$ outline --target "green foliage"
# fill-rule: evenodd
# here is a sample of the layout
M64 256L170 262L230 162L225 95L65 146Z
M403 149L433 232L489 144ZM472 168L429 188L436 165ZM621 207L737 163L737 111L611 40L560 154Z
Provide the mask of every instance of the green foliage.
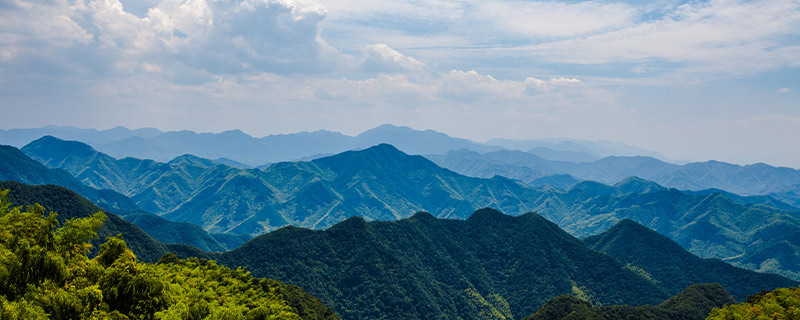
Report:
M776 275L760 273L735 267L722 261L714 259L702 259L692 254L670 239L646 227L631 220L623 220L605 232L595 236L588 237L583 240L588 246L596 250L610 254L625 264L627 268L634 271L649 281L657 284L671 294L677 294L690 285L696 283L719 283L728 290L736 299L743 300L746 296L764 289L770 290L779 287L796 286L798 282Z
M800 287L798 288L779 288L769 292L763 292L749 298L746 302L739 304L727 306L723 308L715 308L707 318L709 320L763 320L775 319L796 320L800 319Z
M141 263L120 237L108 237L96 257L91 259L87 256L92 246L90 242L96 235L107 216L100 211L90 217L69 219L59 228L55 213L46 214L43 206L11 207L7 199L8 190L0 191L0 319L107 319L130 320L177 319L338 319L334 313L297 287L285 285L273 280L252 278L242 269L233 270L218 265L213 261L196 259L180 260L174 255L165 256L158 264Z
M551 162L535 170L518 166L543 160L529 154L510 151L500 151L484 155L474 154L478 160L456 156L448 167L464 173L455 167L481 169L497 160L504 164L489 174L472 171L470 176L490 179L468 177L440 167L424 158L405 154L389 145L381 145L355 152L347 152L309 162L279 163L262 170L249 170L217 165L212 161L186 155L167 163L128 158L119 160L98 152L85 144L44 137L23 148L25 153L47 165L64 169L93 187L111 189L127 195L145 210L163 215L167 219L190 222L217 233L261 234L289 224L311 228L325 228L356 214L371 220L395 220L422 209L438 217L465 218L477 208L492 207L513 215L535 211L579 237L600 233L621 219L633 219L669 237L693 253L705 258L718 258L750 269L777 273L800 280L800 210L771 199L746 199L730 194L712 191L695 194L686 193L637 178L625 178L634 175L652 178L669 176L678 167L647 158L617 158L583 164ZM518 181L495 176L515 177L515 173L549 174L572 171L583 179L611 182L623 181L613 186L587 181L575 184L568 190L553 188L533 188ZM180 242L212 251L220 251L221 239L215 241L201 231L172 233L161 224L139 220L141 226L166 243ZM757 189L767 192L771 184L799 174L789 169L748 166L747 183L739 187L753 187L751 182L760 181ZM741 176L721 167L709 163L693 165L704 172L661 181L672 185L689 177L717 177L716 172L732 178ZM605 180L596 180L609 172L617 172ZM224 245L229 249L239 246L240 241ZM760 180L764 172L773 178ZM684 288L688 283L681 283L677 290Z
M76 193L62 187L51 185L41 185L33 186L11 181L0 181L0 190L8 189L7 203L13 206L35 203L41 204L47 211L58 212L57 219L62 224L66 224L70 219L91 217L101 209ZM97 231L97 237L89 243L94 245L94 249L89 255L94 255L102 240L108 237L123 234L127 245L136 255L140 261L149 262L155 262L164 254L171 251L164 245L153 239L135 225L124 220L110 212L106 212L105 221ZM95 219L92 223L98 223Z
M593 306L585 300L569 295L563 295L552 299L533 314L522 320L583 320L587 319L600 320L632 319L641 320L700 320L705 318L713 308L725 306L735 302L725 289L717 284L701 284L690 286L681 293L656 306L629 306L625 305L603 306Z
M467 221L438 219L427 213L418 213L410 218L394 222L377 221L369 222L356 216L323 231L315 231L293 227L286 227L251 240L235 250L224 253L218 259L226 266L245 266L256 276L280 279L301 286L330 305L345 319L458 319L517 318L531 313L553 296L572 292L573 282L592 294L595 300L604 304L640 304L661 302L669 296L656 286L627 269L614 258L590 249L552 223L533 213L517 217L508 216L491 209L476 211Z

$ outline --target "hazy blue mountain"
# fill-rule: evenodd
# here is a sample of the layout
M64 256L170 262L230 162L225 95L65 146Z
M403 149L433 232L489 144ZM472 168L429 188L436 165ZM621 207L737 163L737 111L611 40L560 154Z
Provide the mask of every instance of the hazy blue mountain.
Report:
M146 128L131 130L124 127L117 127L105 130L89 129L82 129L70 126L54 126L50 125L42 128L0 130L0 144L7 144L19 148L43 136L50 135L59 137L66 140L76 140L92 144L101 144L136 137L149 138L161 134L161 131L153 128Z
M766 195L754 196L741 196L733 193L718 189L706 189L697 191L685 190L682 192L689 194L695 194L706 195L716 193L724 194L727 197L739 204L744 205L762 205L784 210L798 210L798 207L779 200L771 196Z
M781 229L800 230L800 211L779 209L760 204L742 204L720 193L688 194L637 178L629 178L612 186L590 181L577 182L566 190L549 187L534 188L518 181L496 176L490 179L468 177L440 167L420 156L410 156L386 144L358 151L351 151L306 162L285 162L275 164L264 170L243 170L215 164L209 160L186 155L165 164L127 158L119 160L77 147L74 155L54 155L49 153L70 148L50 144L61 144L59 139L42 138L23 149L39 153L30 155L50 165L60 165L90 184L125 192L141 206L170 220L192 222L213 233L260 234L288 224L312 228L324 228L356 215L372 220L398 220L418 211L429 211L436 217L463 219L476 208L491 207L516 215L531 211L538 212L574 235L582 237L603 232L622 219L632 219L667 236L699 256L727 259L749 254L754 246L779 236L766 231ZM779 264L778 269L788 275L800 271L787 254L767 257L754 256L746 265ZM523 161L535 156L514 151L498 152Z
M499 175L529 183L544 176L559 174L569 175L579 180L591 180L609 184L614 184L630 176L635 176L654 181L662 185L683 190L693 190L718 189L744 196L755 196L768 195L795 207L800 206L800 170L782 167L774 167L764 164L757 164L742 166L715 161L677 165L665 162L654 158L638 156L632 157L607 157L596 161L579 163L546 160L533 154L520 151L500 151L481 154L464 150L455 150L442 155L432 155L426 156L438 165L465 175L480 177L488 177Z
M544 147L537 147L527 151L530 153L537 155L537 156L548 160L557 161L576 162L574 163L585 162L592 162L600 159L600 157L586 152L574 151L557 150Z
M135 203L123 195L111 190L99 190L86 186L72 176L69 172L62 170L53 170L30 158L16 148L9 146L0 146L0 180L6 180L15 181L27 184L38 185L48 184L61 186L77 192L102 208L123 214L135 212L140 212L141 210Z
M232 130L219 133L198 133L190 131L174 131L164 132L151 128L132 130L121 127L105 130L84 129L51 126L35 129L22 129L0 130L0 143L6 143L20 148L25 145L43 136L51 136L66 140L81 141L108 155L117 158L131 157L165 162L184 154L190 154L209 159L225 158L219 163L225 163L235 167L245 168L284 161L308 160L345 151L367 148L380 143L390 143L409 154L444 153L448 151L464 148L485 152L497 150L502 148L451 137L442 133L431 130L422 131L387 124L366 131L354 137L324 130L286 134L269 135L261 138L252 137L238 130Z
M584 243L596 250L610 254L628 266L631 270L641 270L657 284L671 294L677 294L691 284L716 282L728 290L737 300L742 301L748 296L765 288L798 286L800 282L790 280L777 275L760 273L735 267L718 259L703 259L692 254L670 239L631 220L625 219L601 234L585 238Z
M570 152L585 154L593 157L600 158L611 156L647 156L669 161L666 157L658 152L637 147L621 143L602 140L598 141L592 141L563 138L549 138L547 139L521 140L519 139L493 139L485 142L490 145L494 145L509 149L532 152L538 148L545 148L557 151Z
M490 209L477 210L466 220L437 219L427 213L419 213L396 222L367 222L359 217L352 217L323 231L286 227L255 238L237 249L220 255L218 260L228 266L246 266L254 276L273 278L302 287L329 305L344 319L486 319L517 318L531 313L552 297L577 290L591 293L595 302L605 304L656 304L669 296L660 288L629 269L610 256L594 251L547 220L533 213L512 217Z
M211 161L216 164L221 164L232 167L242 169L253 169L254 167L237 161L225 158L219 158Z
M355 137L356 146L359 148L365 148L384 143L392 145L406 153L418 155L423 154L435 154L444 153L451 150L467 149L479 152L486 152L500 150L500 147L487 145L474 142L469 140L451 137L445 134L431 130L420 131L401 126L400 127L389 124L385 124L380 126L366 131Z
M557 174L555 175L549 175L540 177L532 180L527 183L534 187L552 186L560 188L564 190L568 189L580 181L569 175L563 174Z

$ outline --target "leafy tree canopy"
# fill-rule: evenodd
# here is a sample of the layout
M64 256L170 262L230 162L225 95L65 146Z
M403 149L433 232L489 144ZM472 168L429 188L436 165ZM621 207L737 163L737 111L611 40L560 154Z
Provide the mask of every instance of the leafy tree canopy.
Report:
M108 237L94 259L87 256L92 246L89 242L95 238L106 217L102 211L89 217L69 219L60 227L55 213L46 213L43 206L11 207L6 191L0 191L0 319L238 319L339 319L336 315L317 300L300 289L271 280L254 278L242 269L234 270L217 265L214 261L197 259L181 260L173 255L166 255L158 264L140 263L121 237Z

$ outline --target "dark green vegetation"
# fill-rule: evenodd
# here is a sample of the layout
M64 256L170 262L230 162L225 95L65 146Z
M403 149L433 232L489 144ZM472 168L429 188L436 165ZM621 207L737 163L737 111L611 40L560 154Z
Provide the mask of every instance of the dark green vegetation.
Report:
M623 220L602 234L585 238L584 243L591 248L612 255L634 271L640 272L671 294L676 294L691 284L715 282L721 284L738 300L743 301L747 296L764 289L800 285L800 283L775 275L759 273L735 267L717 259L702 259L690 253L671 240L631 220Z
M6 190L0 193L0 318L7 319L338 319L333 312L301 289L272 280L252 278L241 269L232 270L218 265L212 261L194 259L180 260L173 255L166 256L157 264L140 263L120 238L110 237L100 247L98 256L91 259L86 255L92 246L88 241L95 238L106 216L101 211L89 217L66 220L60 228L55 214L46 215L44 207L36 205L23 210L20 206L12 208L6 198Z
M159 241L165 243L179 243L189 245L205 251L219 252L228 250L229 248L210 235L197 225L185 222L174 222L149 213L143 213L139 214L133 214L125 216L124 219L134 224Z
M800 288L780 288L769 292L764 292L751 296L745 302L740 304L727 306L719 309L714 309L707 320L749 320L772 319L780 319L793 320L800 319Z
M245 266L256 276L273 278L303 287L329 305L345 319L511 319L530 314L552 297L567 293L579 295L600 304L656 304L670 296L657 285L610 256L592 250L554 224L533 213L512 217L490 209L478 210L466 220L439 220L427 213L418 213L409 218L394 222L367 222L356 216L323 231L286 227L251 240L235 250L221 254L217 259L226 266Z
M683 292L667 300L656 306L626 306L622 305L608 306L594 306L588 302L571 295L563 295L552 299L535 313L522 320L614 320L619 319L642 320L701 320L706 318L713 308L718 308L737 303L724 288L717 284L696 284L686 288Z
M51 185L33 186L11 181L0 181L0 190L8 190L7 199L12 206L20 206L25 204L38 203L48 212L56 212L59 223L64 224L68 219L86 218L101 210L89 201L72 191L58 186ZM105 222L98 231L99 239L92 243L99 246L99 240L111 236L122 234L128 246L139 259L146 262L155 262L163 255L170 252L169 248L153 238L133 224L110 212L106 212Z
M567 174L581 180L590 180L610 184L615 184L630 176L634 176L653 181L668 187L687 190L719 189L742 195L768 195L795 206L800 206L800 170L783 167L775 167L761 163L742 166L716 161L676 165L652 158L639 156L629 157L610 156L596 161L579 163L547 160L531 153L520 151L502 150L482 154L468 150L456 150L440 155L426 156L439 165L465 175L486 178L500 175L530 183L541 177L557 174Z
M613 186L586 181L575 184L566 191L547 187L533 188L517 181L499 177L484 179L463 176L437 166L423 157L406 155L389 145L381 145L364 150L347 152L307 162L279 163L262 170L243 170L216 164L211 161L191 156L182 156L166 164L129 158L119 160L95 151L87 145L45 137L26 146L24 150L34 158L54 168L64 168L89 185L113 189L131 197L140 206L171 220L192 222L213 233L259 234L289 224L312 228L325 228L356 214L370 220L398 220L418 211L427 211L440 218L464 218L480 207L490 207L515 215L531 211L540 213L574 235L586 236L603 232L622 219L632 219L669 237L691 252L704 257L719 258L750 268L780 273L798 279L800 250L790 239L777 239L788 233L800 231L800 211L778 209L762 204L745 204L720 193L688 194L637 178L627 179ZM768 256L751 250L763 244Z

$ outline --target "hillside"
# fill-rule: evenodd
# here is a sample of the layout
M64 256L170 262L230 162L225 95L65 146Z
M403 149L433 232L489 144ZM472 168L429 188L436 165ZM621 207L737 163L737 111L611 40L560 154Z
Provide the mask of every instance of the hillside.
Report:
M796 207L800 206L800 170L782 167L775 167L761 163L742 166L717 161L699 162L682 165L671 164L651 157L641 156L610 156L595 161L578 163L550 160L539 157L532 153L520 151L497 151L482 154L466 150L457 150L443 154L426 156L438 165L468 176L486 177L501 175L529 183L544 176L559 174L570 175L579 180L590 180L610 184L615 184L628 177L635 176L656 182L664 186L684 190L699 191L709 189L718 189L744 196L759 196L768 195Z
M60 225L53 216L32 205L23 210L10 207L6 201L6 195L3 191L0 195L0 306L0 316L5 319L296 319L339 319L332 311L302 289L273 280L253 278L241 269L231 269L219 266L215 262L196 259L180 260L174 255L165 256L156 264L140 262L121 238L109 237L99 247L99 252L93 259L86 256L92 246L87 242L96 237L107 216L101 212L67 221Z
M149 213L143 213L139 214L133 214L125 216L124 219L134 224L159 241L165 243L179 243L189 245L205 251L220 252L234 248L229 248L220 242L197 225L185 222L174 222Z
M714 308L718 308L737 303L724 288L717 284L696 284L688 287L682 292L656 306L629 306L625 305L605 306L594 306L587 302L571 295L563 295L552 299L535 313L522 320L564 320L571 319L575 320L582 319L605 320L627 319L648 320L704 320Z
M86 186L72 176L69 172L61 170L51 170L40 163L30 158L19 150L13 147L0 145L0 181L7 180L36 185L43 184L49 184L61 186L77 192L99 206L104 209L122 213L137 212L141 211L137 205L129 199L119 193L109 190L99 190ZM65 150L68 152L72 150Z
M56 212L58 220L62 225L67 219L89 217L102 210L89 201L72 191L58 186L51 185L33 186L11 181L0 181L0 190L9 190L7 197L12 206L17 206L35 203L42 205L49 212ZM131 223L110 212L106 211L107 217L104 224L98 231L98 243L103 241L107 237L122 234L129 247L140 260L147 262L155 262L162 256L169 252L168 248Z
M720 260L714 259L702 259L690 253L673 241L631 220L626 219L620 222L602 234L588 237L583 240L586 245L595 250L610 254L634 270L641 270L654 280L657 284L671 294L676 294L691 284L715 282L726 288L736 300L742 301L748 296L765 289L800 285L800 282L792 281L782 277L770 274L764 274L735 267Z
M311 228L325 228L352 216L361 216L368 220L395 220L407 217L416 211L427 211L439 218L465 218L477 208L490 207L515 215L531 211L538 212L574 235L582 237L603 232L621 220L632 219L674 240L693 253L704 257L726 259L738 263L734 257L748 257L741 265L760 270L763 263L772 271L791 276L800 271L800 265L791 263L797 251L785 252L796 247L785 242L777 243L770 252L776 256L751 255L753 246L767 242L791 230L800 230L800 211L778 209L758 204L741 204L721 193L688 194L637 178L630 178L612 186L590 181L579 182L564 190L549 187L533 188L517 181L499 177L488 179L467 177L437 166L421 156L410 156L389 145L380 145L364 150L347 152L306 162L289 162L274 164L263 170L243 170L215 164L209 160L186 155L165 164L129 158L118 160L96 151L54 154L55 150L69 150L57 144L67 143L54 138L43 138L24 148L31 156L52 166L63 166L88 184L113 188L130 196L140 205L170 220L192 222L213 233L260 234L288 224ZM518 161L527 161L528 156L522 155ZM781 233L769 232L780 228Z
M533 213L512 217L491 209L480 209L465 220L436 219L429 213L418 213L409 218L394 222L367 222L358 217L350 218L326 230L315 231L293 227L286 227L253 239L237 249L222 254L219 261L226 266L245 266L256 276L273 278L303 287L329 305L344 319L496 319L517 318L531 313L552 297L577 290L590 294L595 302L606 304L655 304L669 297L659 288L607 255L593 251L549 221Z

